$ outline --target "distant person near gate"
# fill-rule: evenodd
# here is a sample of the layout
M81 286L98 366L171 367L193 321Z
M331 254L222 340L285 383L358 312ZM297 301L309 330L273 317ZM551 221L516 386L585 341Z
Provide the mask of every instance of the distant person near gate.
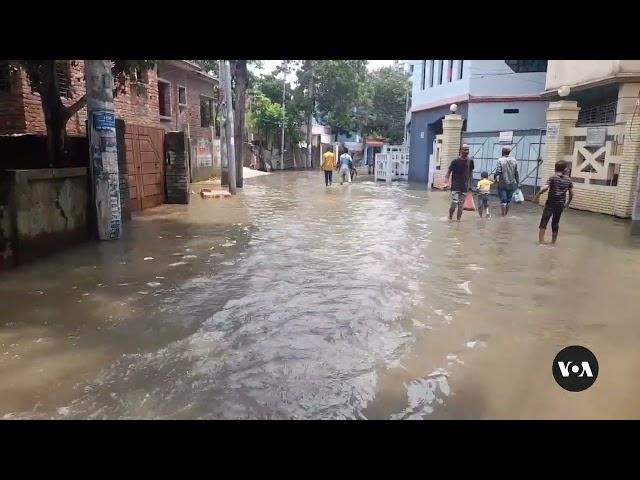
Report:
M336 166L335 161L335 154L329 149L323 156L322 168L324 172L325 178L325 186L331 186L332 182L332 174L335 167Z
M469 145L463 144L460 148L459 153L459 157L451 162L446 176L444 188L451 186L451 204L449 210L449 219L452 220L454 211L457 209L457 220L460 221L462 214L465 197L468 191L472 176L472 172L474 168L474 161L468 158L469 150Z
M340 157L340 171L339 169L340 184L343 185L345 181L351 185L351 175L350 166L352 163L352 159L347 150L345 149Z
M498 193L500 198L502 215L503 217L508 214L510 205L513 195L519 184L519 176L517 162L514 158L510 157L511 150L506 147L502 147L502 157L498 161L494 175L494 180L498 181Z

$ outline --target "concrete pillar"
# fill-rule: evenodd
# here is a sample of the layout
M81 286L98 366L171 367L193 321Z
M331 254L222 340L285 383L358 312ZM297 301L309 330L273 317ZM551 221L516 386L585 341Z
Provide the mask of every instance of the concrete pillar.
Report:
M450 163L458 157L461 141L461 135L463 123L463 119L461 115L455 114L449 114L444 117L443 122L443 131L442 144L440 152L441 162L441 169L434 174L433 184L437 188L441 188L444 182Z
M556 162L564 159L564 156L568 154L571 138L567 137L568 129L575 127L580 109L575 101L560 101L550 103L546 114L547 126L543 162L541 166L541 182L543 186L546 181L554 172L554 167ZM546 193L541 196L540 204L545 204L547 195Z
M624 134L623 161L620 167L618 182L614 203L614 215L623 218L632 218L632 235L640 234L640 194L638 168L640 164L640 108L637 104L640 100L640 83L627 83L620 86L618 99L616 123L627 123Z

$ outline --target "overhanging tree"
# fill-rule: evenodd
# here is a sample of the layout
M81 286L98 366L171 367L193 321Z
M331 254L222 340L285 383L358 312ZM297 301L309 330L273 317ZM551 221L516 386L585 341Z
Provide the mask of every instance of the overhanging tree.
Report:
M392 143L402 143L404 139L404 132L406 117L406 98L409 87L408 75L394 67L383 67L371 73L367 80L369 97L367 103L366 114L363 120L363 132L370 135L375 134L383 137Z
M313 73L315 91L314 96L317 115L336 133L346 133L359 130L360 124L358 113L366 101L367 83L367 60L327 60L315 62Z
M66 107L61 98L60 84L58 78L58 70L68 62L65 60L21 60L14 66L24 68L29 80L32 89L40 94L47 135L47 147L49 158L49 164L56 167L65 165L67 156L66 151L66 124L72 116L86 106L86 99L85 94ZM128 80L137 80L139 74L152 68L156 65L156 60L113 60L114 96L124 91ZM145 88L143 84L136 81L133 87L140 88Z

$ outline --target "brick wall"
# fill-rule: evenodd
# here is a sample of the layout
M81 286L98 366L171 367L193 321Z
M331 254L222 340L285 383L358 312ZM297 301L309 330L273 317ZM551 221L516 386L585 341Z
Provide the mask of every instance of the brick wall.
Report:
M614 206L617 187L598 185L585 185L574 182L574 198L570 207L575 209L607 214L614 215Z
M168 64L166 65L161 61L159 69L159 76L163 79L171 83L171 120L162 120L160 125L168 131L187 131L187 123L189 126L189 132L192 139L196 139L201 138L211 140L211 128L201 126L200 103L200 96L203 95L212 98L214 97L214 83L200 77L195 73ZM187 93L187 107L179 107L178 102L178 86L182 86L186 87Z
M10 94L0 92L0 133L28 132L42 134L46 131L39 93L31 92L31 87L25 72L21 70L16 77L14 91ZM158 108L157 77L155 71L149 71L147 93L139 95L127 85L127 94L119 94L114 100L116 116L131 124L156 127L160 126ZM71 99L63 98L63 104L68 106L72 104L85 93L84 70L84 62L80 60L70 60L70 83L73 94ZM72 117L67 124L67 134L72 135L86 135L86 107Z

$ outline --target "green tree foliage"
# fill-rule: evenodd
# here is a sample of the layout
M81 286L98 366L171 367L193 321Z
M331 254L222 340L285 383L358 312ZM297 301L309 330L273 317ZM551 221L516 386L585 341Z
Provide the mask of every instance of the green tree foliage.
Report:
M282 109L280 104L274 102L265 95L258 91L253 92L252 108L248 116L248 124L260 135L265 139L268 148L273 144L277 131L281 128L282 122Z
M360 111L366 109L368 96L367 77L367 60L327 60L314 62L313 74L314 82L314 93L315 111L318 119L330 126L335 133L345 133L359 129L362 119ZM305 84L306 76L310 73L302 69L299 75L301 89L307 88Z
M256 79L254 83L255 89L275 103L282 103L283 85L282 76L278 77L277 73L263 75ZM293 90L290 83L286 83L285 90L285 103L288 104L292 103L293 97Z
M376 134L382 136L392 143L402 143L404 139L404 130L406 114L406 97L409 87L408 75L394 67L384 67L371 73L368 79L368 96L367 115L363 122L363 133L369 135Z

